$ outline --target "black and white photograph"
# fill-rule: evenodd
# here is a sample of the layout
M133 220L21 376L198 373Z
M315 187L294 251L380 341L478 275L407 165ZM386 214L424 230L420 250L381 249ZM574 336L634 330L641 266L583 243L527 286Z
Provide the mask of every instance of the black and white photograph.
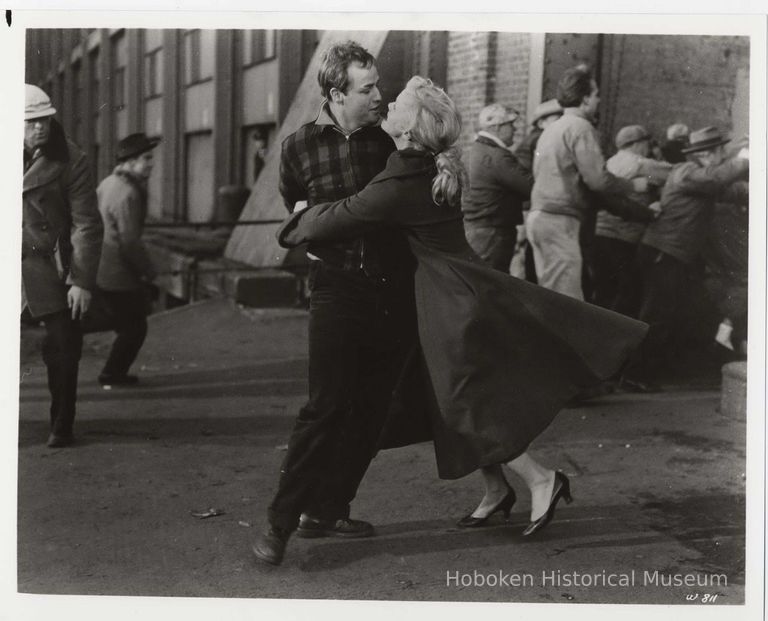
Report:
M356 618L562 615L761 619L765 597L765 15L605 15L257 13L242 12L7 10L3 24L10 90L2 96L5 278L10 299L3 303L5 426L3 592L16 611L0 619L89 618Z

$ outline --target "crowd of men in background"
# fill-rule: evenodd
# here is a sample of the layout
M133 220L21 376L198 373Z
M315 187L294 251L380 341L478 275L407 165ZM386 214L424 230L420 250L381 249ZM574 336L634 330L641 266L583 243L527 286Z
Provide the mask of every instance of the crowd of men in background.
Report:
M598 86L586 66L566 70L558 84L556 98L541 103L534 112L531 129L523 141L512 150L517 112L497 102L482 109L477 120L478 132L468 160L469 188L462 200L467 238L478 255L495 267L551 289L648 322L649 335L618 380L625 390L644 392L658 391L677 338L686 331L686 314L697 299L708 300L721 322L712 336L737 355L746 355L747 287L748 153L745 140L733 142L712 125L692 132L681 122L670 126L661 147L641 124L622 127L615 136L616 153L606 161L596 126L600 100Z

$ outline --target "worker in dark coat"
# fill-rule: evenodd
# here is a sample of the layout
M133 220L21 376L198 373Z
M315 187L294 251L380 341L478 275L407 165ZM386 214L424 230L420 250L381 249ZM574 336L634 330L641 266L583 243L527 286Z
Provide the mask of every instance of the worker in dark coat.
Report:
M46 365L51 402L50 413L51 430L47 446L60 447L72 444L77 391L78 369L82 346L81 317L88 310L95 282L102 242L102 224L98 210L94 185L85 156L78 146L66 137L61 127L53 118L56 111L49 98L39 87L27 84L26 91L25 113L22 236L22 309L45 324L46 334L43 345L43 358Z
M340 201L318 205L289 217L278 233L281 244L289 248L308 241L338 242L381 227L404 229L417 262L415 281L419 337L424 368L423 385L429 389L433 406L429 412L439 475L443 478L459 478L481 467L506 462L526 482L532 497L531 523L524 534L538 532L551 518L559 498L570 499L569 482L563 474L540 465L527 452L528 446L551 422L569 398L614 373L644 336L644 324L512 277L489 267L471 251L464 236L457 196L461 190L461 163L454 143L460 133L460 122L451 99L429 81L415 76L390 108L389 116L381 127L392 136L399 150L389 157L387 167L362 192ZM487 490L481 522L498 510L508 514L516 496L501 474L500 490Z
M519 114L499 103L494 103L482 109L478 118L478 136L470 148L468 174L469 184L462 197L462 205L466 238L475 253L497 270L508 273L517 243L517 226L523 224L522 205L529 199L533 181L530 172L522 167L510 150L515 131L514 124Z
M635 268L642 276L642 298L638 318L650 325L648 336L625 369L622 385L625 389L635 392L657 392L662 388L657 382L665 363L673 337L681 327L682 314L689 299L690 284L695 281L695 266L706 243L717 201L745 204L747 185L739 182L749 179L749 158L737 151L727 158L723 145L731 141L717 127L709 126L690 133L688 146L682 150L688 161L673 167L661 192L661 212L659 218L648 225L640 241L635 260Z

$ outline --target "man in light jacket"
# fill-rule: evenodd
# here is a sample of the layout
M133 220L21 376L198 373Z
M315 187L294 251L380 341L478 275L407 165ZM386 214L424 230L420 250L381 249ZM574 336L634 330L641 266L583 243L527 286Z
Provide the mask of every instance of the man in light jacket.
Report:
M533 248L537 274L540 285L578 299L584 299L582 288L582 256L579 239L581 224L596 207L596 195L613 211L626 211L633 219L650 220L655 216L652 211L627 199L627 195L634 191L645 191L647 183L642 179L635 183L616 177L607 171L597 132L592 125L599 105L598 86L588 71L581 66L566 71L557 86L557 98L564 111L563 116L544 130L537 145L533 172L535 180L531 197L531 210L526 223L526 231Z
M142 132L128 136L119 142L117 148L117 165L113 172L100 183L97 189L99 207L104 223L104 239L102 255L98 271L97 283L110 315L111 325L117 336L98 380L102 386L137 384L138 378L128 373L146 337L148 306L146 284L155 278L155 270L141 238L147 213L147 183L153 167L153 150L158 141L149 139Z
M90 306L102 243L102 225L97 206L94 185L85 156L78 146L66 137L60 125L52 118L56 111L46 93L36 86L27 84L25 88L25 122L23 148L24 163L22 227L22 311L43 322L47 331L43 344L43 357L47 370L48 387L51 397L49 447L63 447L72 444L77 392L78 370L82 349L80 319Z

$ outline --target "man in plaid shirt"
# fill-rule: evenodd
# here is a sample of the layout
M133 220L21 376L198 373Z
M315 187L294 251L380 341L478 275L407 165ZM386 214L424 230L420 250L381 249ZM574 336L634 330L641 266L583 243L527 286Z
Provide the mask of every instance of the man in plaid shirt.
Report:
M310 245L309 400L300 411L289 441L276 494L268 512L269 528L252 548L258 560L275 565L281 562L290 533L305 537L366 537L374 534L371 523L349 519L349 505L375 452L392 392L404 366L407 352L416 341L412 259L404 235L394 230L374 233L352 242ZM316 120L301 127L282 143L280 190L290 213L299 201L306 201L308 208L323 202L337 201L359 192L384 166L395 145L379 126L381 98L374 58L358 44L351 41L331 46L325 53L317 77L326 100Z

